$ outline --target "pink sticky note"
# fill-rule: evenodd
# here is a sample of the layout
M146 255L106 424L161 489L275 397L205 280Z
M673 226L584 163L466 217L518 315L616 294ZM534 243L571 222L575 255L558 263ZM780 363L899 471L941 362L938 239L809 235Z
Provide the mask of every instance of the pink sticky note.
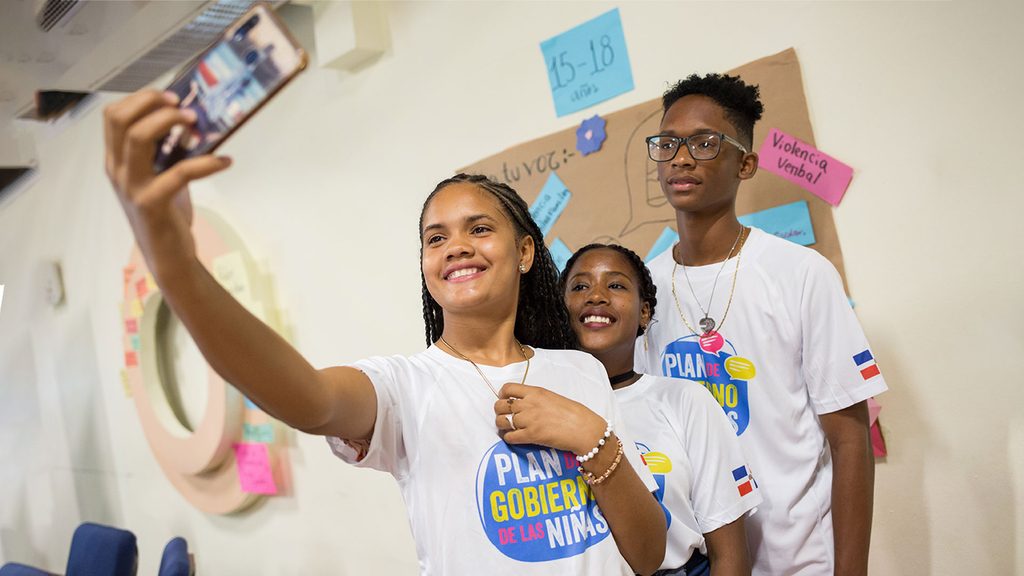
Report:
M135 285L138 298L144 298L149 291L149 287L147 283L145 278L141 278L137 280Z
M125 320L125 328L127 333L132 334L137 333L138 329L137 320L134 318L130 318Z
M849 166L784 132L774 128L769 132L759 151L759 168L775 174L801 186L834 206L839 204L852 179L853 169Z
M242 492L271 495L277 494L277 488L273 478L267 445L260 443L237 443L233 445Z
M875 457L883 457L887 456L887 449L883 435L880 427L880 423L876 421L871 427L870 430L871 441L873 449L873 453Z
M872 397L867 400L867 407L869 411L869 424L874 425L882 408L880 404Z

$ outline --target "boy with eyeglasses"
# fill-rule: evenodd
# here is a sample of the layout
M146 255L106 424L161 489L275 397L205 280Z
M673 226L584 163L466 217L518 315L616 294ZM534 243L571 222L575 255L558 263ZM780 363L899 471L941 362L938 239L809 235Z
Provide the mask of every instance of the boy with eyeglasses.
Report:
M702 381L730 417L751 468L733 471L739 492L758 486L765 501L746 524L756 575L866 574L871 525L874 470L866 399L887 390L862 330L846 298L839 275L830 262L815 251L739 223L735 208L738 186L757 172L757 154L753 152L753 128L763 111L757 88L725 74L687 77L665 92L659 134L646 139L664 194L676 212L679 242L649 263L660 295L654 323L637 343L637 371Z

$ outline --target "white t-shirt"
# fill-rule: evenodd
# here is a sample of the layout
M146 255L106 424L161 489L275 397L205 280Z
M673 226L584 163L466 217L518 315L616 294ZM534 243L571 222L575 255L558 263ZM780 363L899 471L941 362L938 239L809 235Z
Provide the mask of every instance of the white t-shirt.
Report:
M707 554L704 535L734 521L753 509L762 501L759 490L754 486L732 427L715 400L700 384L644 374L636 383L614 391L623 416L636 439L638 448L659 487L655 494L665 510L668 523L667 550L661 569L675 569L684 565L695 550Z
M736 257L722 264L685 268L698 299L707 308L716 274L722 270L709 314L719 325L723 341L702 343L682 322L672 291L673 256L669 249L649 263L659 296L654 322L648 334L648 350L644 353L644 337L637 338L636 370L695 380L704 384L731 419L764 500L746 525L756 574L833 574L834 554L831 514L832 458L817 415L840 410L887 390L862 330L843 291L840 277L830 262L815 251L753 228L742 251L734 296L727 317L723 318L734 276ZM682 269L676 271L676 296L689 324L696 328L702 315L691 293Z
M377 394L377 417L369 449L357 451L338 438L327 438L336 455L351 463L391 473L398 482L405 501L423 575L518 574L525 572L542 575L584 574L631 575L632 571L619 553L607 523L578 471L574 454L538 446L508 446L497 434L493 409L496 397L471 364L433 347L412 356L373 357L353 364L371 379ZM613 422L628 460L653 493L657 488L621 418L602 364L583 352L535 349L526 384L544 387L580 403ZM479 366L496 388L507 382L520 382L526 365L524 361L503 367Z

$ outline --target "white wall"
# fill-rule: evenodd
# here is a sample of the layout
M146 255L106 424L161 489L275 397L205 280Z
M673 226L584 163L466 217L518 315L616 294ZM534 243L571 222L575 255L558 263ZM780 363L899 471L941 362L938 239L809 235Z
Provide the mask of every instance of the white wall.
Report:
M658 96L668 83L690 72L722 71L792 46L801 58L811 118L820 147L857 168L853 185L835 213L852 296L891 389L879 399L891 456L878 466L872 574L1024 574L1024 329L1020 164L1023 10L1019 2L765 2L620 3L636 90L581 113L556 120L538 43L616 5L588 3L408 3L389 6L393 48L383 59L353 75L312 68L224 148L237 162L230 172L195 187L195 200L224 214L270 267L300 350L318 365L337 364L375 353L414 352L422 347L415 225L421 201L432 185L458 167L514 144L576 124L586 115L613 111ZM37 133L41 175L30 188L0 207L0 283L7 285L0 320L0 561L19 560L62 570L72 529L83 519L112 523L132 530L140 537L141 574L155 573L162 545L175 533L187 537L205 574L414 574L415 562L401 501L389 477L353 469L332 458L321 439L297 435L291 448L295 497L274 499L250 515L212 518L192 510L166 482L144 442L131 401L120 391L120 276L131 246L130 232L102 173L99 106L66 128ZM36 276L43 261L57 259L63 263L68 302L56 311L44 306Z

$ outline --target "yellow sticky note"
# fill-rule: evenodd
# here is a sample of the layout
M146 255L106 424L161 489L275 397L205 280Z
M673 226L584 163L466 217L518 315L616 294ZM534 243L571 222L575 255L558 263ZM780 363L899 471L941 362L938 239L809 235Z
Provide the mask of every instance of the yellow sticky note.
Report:
M126 369L120 369L120 375L124 393L127 398L132 398L131 387L129 381L128 374Z
M143 312L143 308L142 303L140 299L136 298L131 301L130 308L130 315L135 318L142 316Z

